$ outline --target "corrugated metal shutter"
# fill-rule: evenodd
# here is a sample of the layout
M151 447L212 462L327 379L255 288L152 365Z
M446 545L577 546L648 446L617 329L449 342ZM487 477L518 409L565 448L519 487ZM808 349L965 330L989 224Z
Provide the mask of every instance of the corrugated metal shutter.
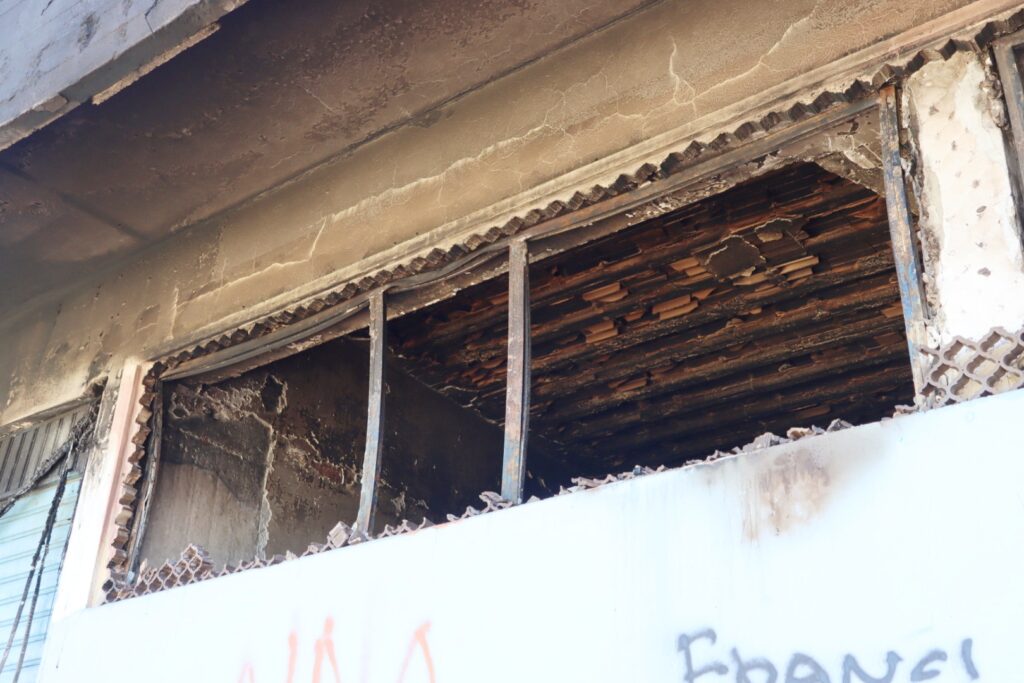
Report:
M0 655L6 645L31 569L33 557L41 540L58 486L61 468L58 466L32 488L14 501L8 510L0 516ZM0 509L7 506L14 497L29 486L42 474L39 470L67 441L75 425L88 416L91 406L85 405L11 434L0 436ZM71 470L56 516L45 561L41 568L41 584L22 667L18 679L19 683L32 683L36 678L59 576L80 486L80 474ZM0 674L0 683L13 682L18 667L22 643L28 623L35 583L35 578L20 619L12 650Z
M91 406L84 405L74 410L63 413L31 427L9 435L0 437L0 503L33 479L37 469L68 437L72 427L89 413Z
M48 477L33 490L19 499L9 511L0 518L0 653L6 643L26 582L34 553L42 535L57 486L57 473ZM80 487L80 475L72 472L69 476L66 488L59 507L42 575L40 592L19 683L31 683L35 679L40 660L60 570ZM8 683L14 679L30 606L26 604L14 642L14 647L0 676L0 683Z

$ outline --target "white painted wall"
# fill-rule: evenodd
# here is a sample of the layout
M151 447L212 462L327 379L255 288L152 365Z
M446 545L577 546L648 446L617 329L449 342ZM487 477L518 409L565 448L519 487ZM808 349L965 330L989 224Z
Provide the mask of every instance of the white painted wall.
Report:
M934 316L929 332L935 345L943 344L958 335L977 340L996 325L1013 332L1024 326L1024 266L1019 225L1013 201L1004 136L993 115L1000 105L994 98L983 67L976 54L963 52L949 60L930 63L908 79L905 90L920 159L922 217L920 223L926 261L927 289Z
M843 681L843 658L851 654L868 674L884 681L888 660L896 666L893 680L971 681L1017 681L1021 675L1020 633L1024 616L1024 492L1023 424L1024 391L803 440L755 453L557 498L455 523L77 613L55 627L44 662L44 683L105 681L124 676L149 681L434 681L441 683L492 681L739 681L733 650L745 661L764 657L779 671L778 681ZM679 643L712 628L718 639L699 638L690 645L691 671ZM695 672L718 662L724 674ZM751 671L749 681L768 681L764 672Z

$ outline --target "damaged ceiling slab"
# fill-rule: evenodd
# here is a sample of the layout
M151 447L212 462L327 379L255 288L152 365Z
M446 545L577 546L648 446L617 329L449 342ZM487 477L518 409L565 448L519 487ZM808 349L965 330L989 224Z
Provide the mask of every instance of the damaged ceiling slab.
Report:
M532 430L550 446L562 469L595 476L624 466L676 464L736 445L766 431L785 432L789 426L842 419L856 424L890 415L895 405L913 400L913 385L883 196L809 162L788 167L601 240L531 265L532 369ZM505 395L506 282L498 279L463 291L450 300L391 322L390 331L395 350L410 373L495 423L502 423Z

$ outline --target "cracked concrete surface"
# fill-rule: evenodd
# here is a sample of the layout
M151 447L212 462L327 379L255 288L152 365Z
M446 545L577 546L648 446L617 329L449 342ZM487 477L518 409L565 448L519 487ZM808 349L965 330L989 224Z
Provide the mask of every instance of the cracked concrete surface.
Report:
M923 247L926 291L932 315L928 330L931 343L937 347L950 342L956 336L978 340L994 327L1016 330L1024 324L1024 262L1019 219L1014 205L1003 133L993 112L1003 108L993 106L991 89L986 87L988 76L982 63L975 54L963 53L945 62L930 64L909 79L905 91L911 125L917 130L916 145L920 161L918 184L921 189L922 216L919 224Z
M125 263L94 274L72 289L27 302L9 314L0 333L0 423L79 394L88 381L130 356L151 358L215 331L225 329L360 273L364 259L392 259L404 250L489 221L550 195L552 188L589 187L601 167L612 177L624 168L611 163L709 128L726 112L757 106L762 93L793 87L809 72L968 4L961 0L880 0L854 3L796 0L768 4L726 0L717 3L661 2L437 108L433 115L393 129L344 154L296 174L293 179L176 234ZM432 54L431 70L443 73L444 57ZM181 149L190 150L196 135L182 132ZM304 106L331 114L300 91ZM198 205L176 207L189 215L203 216ZM271 163L285 163L286 150L274 150ZM183 166L179 177L186 180L200 166ZM129 191L139 213L149 208ZM302 83L335 108L323 91ZM204 191L215 194L229 191L219 184ZM843 154L848 160L865 151L857 148ZM415 101L400 105L413 112Z

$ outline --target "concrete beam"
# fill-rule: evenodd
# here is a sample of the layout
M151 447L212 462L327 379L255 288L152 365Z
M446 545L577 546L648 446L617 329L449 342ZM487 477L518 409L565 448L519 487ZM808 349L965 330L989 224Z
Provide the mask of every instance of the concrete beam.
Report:
M102 102L154 68L217 30L215 21L244 2L240 0L51 0L44 2L17 0L0 9L0 150L7 147L87 101Z

